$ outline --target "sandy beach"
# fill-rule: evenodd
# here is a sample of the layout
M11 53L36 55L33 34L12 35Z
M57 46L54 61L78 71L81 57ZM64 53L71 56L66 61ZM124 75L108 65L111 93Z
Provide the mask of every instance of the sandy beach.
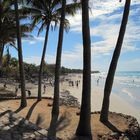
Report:
M131 115L137 118L137 119L140 123L140 112L139 110L134 107L136 106L131 105L127 100L120 97L119 95L113 93L111 94L110 107L110 111L115 112L122 113L126 114ZM80 74L70 74L66 76L64 77L66 78L62 77L60 78L64 78L64 81L60 83L60 87L61 92L69 91L71 95L77 98L80 103L81 103L82 87L82 75ZM101 84L97 85L96 80L96 77L92 77L92 79L95 79L95 81L92 81L91 98L91 110L92 112L96 111L100 111L101 110L103 95L103 84ZM53 99L53 93L54 87L48 84L46 84L45 94L44 91L44 84L42 84L42 92L43 92L42 96L45 97L52 97ZM31 91L31 96L37 96L37 88L38 88L37 84L30 83L26 83L26 88ZM7 89L10 90L14 91L16 86L7 84ZM73 85L74 86L70 85L69 81L73 81ZM20 96L20 90L18 90L17 95ZM76 81L80 81L79 82L78 86L76 85ZM100 79L100 83L102 83L104 79ZM1 87L4 85L0 84L0 88ZM17 85L16 82L15 84ZM28 97L28 94L27 95Z
M112 93L111 95L110 104L110 111L115 112L122 113L126 114L131 115L137 118L140 124L140 111L130 104L127 100L122 98L116 94ZM93 83L91 90L91 110L92 112L96 111L100 111L101 109L103 97L103 84L97 85L96 82L96 77L95 79L95 83L91 82ZM69 90L72 95L78 98L79 102L81 102L82 85L82 76L80 76L81 78L80 77L81 82L80 86L78 88L76 87L69 87L66 82L66 84L62 86L61 90L65 89ZM77 81L75 80L79 79L79 75L70 76L73 81ZM101 82L104 82L102 81L101 81L101 78L100 81ZM102 79L103 80L105 79Z
M44 99L40 102L36 102L36 99L27 99L28 105L25 109L18 111L17 110L20 104L20 100L18 98L17 100L1 101L0 104L0 112L3 109L7 110L11 110L15 112L19 115L36 124L37 122L38 117L41 116L39 127L43 128L48 129L50 123L51 117L51 111L52 107L47 104L52 104L52 100L48 99ZM79 116L76 115L78 114L80 110L78 108L65 106L66 105L61 105L60 108L60 118L62 117L65 121L59 126L60 130L57 134L58 136L59 137L65 140L70 140L74 135L78 124ZM60 83L61 90L60 95L61 98L69 90L70 94L78 99L79 103L81 103L82 83L82 75L80 74L70 74L66 76L60 78L64 80ZM140 123L140 111L138 110L128 102L116 94L112 93L111 97L110 110L112 112L122 113L136 117L136 118ZM91 98L91 112L100 111L102 103L103 93L103 87L101 83L101 78L99 85L95 82L97 81L96 77L92 77L92 79L96 79L92 81ZM96 113L91 115L92 134L93 134L95 140L97 140L98 135L112 133L112 130L111 130L100 122L99 120L100 114ZM125 118L114 113L109 115L109 119L112 124L119 130L123 132L127 130L129 125L129 121ZM45 97L52 97L53 99L53 92L54 86L50 86L52 85L46 83L46 88L44 93L44 87L45 81L42 85L42 92L43 92L42 96ZM26 88L31 91L31 96L36 97L37 95L37 87L38 87L36 83L26 83ZM19 83L16 83L12 84L7 84L7 90L15 92L15 88L18 84ZM20 90L19 89L16 96L20 96ZM1 89L2 88L4 84L0 84ZM63 124L65 126L61 131L61 127L63 128ZM77 82L78 80L78 84L77 86ZM27 92L27 96L28 98L28 94Z

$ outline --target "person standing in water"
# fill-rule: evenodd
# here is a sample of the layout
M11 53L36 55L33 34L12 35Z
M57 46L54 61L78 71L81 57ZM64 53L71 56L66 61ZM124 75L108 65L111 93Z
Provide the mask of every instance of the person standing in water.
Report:
M97 87L99 84L99 79L97 79Z

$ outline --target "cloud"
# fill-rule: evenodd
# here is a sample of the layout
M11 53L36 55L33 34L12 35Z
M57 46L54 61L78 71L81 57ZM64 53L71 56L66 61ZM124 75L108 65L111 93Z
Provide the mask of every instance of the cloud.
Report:
M122 14L125 1L126 0L122 0L121 4L118 0L113 1L111 0L91 0L90 3L91 10L90 17L91 25L90 29L91 33L91 38L92 42L91 44L92 60L96 63L100 68L100 62L97 64L97 59L99 60L103 57L107 60L104 61L107 62L111 58L113 50L114 50L117 40L119 32L119 30L122 18ZM140 0L133 0L131 4L131 9L128 23L122 48L122 53L125 53L135 51L140 51L138 44L140 44L140 27L139 29L140 21ZM62 58L62 65L69 67L72 67L81 68L82 66L83 55L82 44L78 44L74 46L73 47L72 51L63 51ZM70 32L77 33L81 33L82 29L81 28L81 11L78 11L76 15L73 17L70 16L66 17L70 20L71 28ZM47 63L55 63L55 56L51 54L47 54L49 55L46 55L46 59ZM38 65L40 62L40 57L33 56L33 57L25 58L30 62L36 62ZM32 40L27 40L31 44L35 43L39 41L44 41L44 37L36 37ZM139 66L140 62L140 60L139 59L135 59L130 62L128 62L127 67L133 66L133 63ZM95 39L95 38L99 38L100 39ZM137 5L137 7L133 6Z
M95 55L109 55L114 50L117 40L119 32L120 25L118 24L111 24L107 23L103 25L102 24L96 27L91 29L91 34L93 37L93 39L95 35L96 36L102 37L102 39L98 41L94 42L92 42L92 50ZM134 25L131 22L128 26L127 31L126 31L123 43L123 48L122 46L123 53L126 52L131 51L135 51L140 50L136 44L140 37L139 30L140 30L138 26Z
M82 54L83 54L82 51L82 47L81 45L77 45L75 46L73 51L64 51L62 54L62 58L60 59L62 59L61 63L63 66L70 67L76 67L74 66L81 68L82 66L82 57L83 59ZM26 57L25 56L24 61L29 63L33 63L37 65L39 65L41 60L41 57L37 56L29 56L31 57ZM46 63L51 64L55 64L56 56L52 54L46 54L46 55L45 59ZM76 66L76 63L78 65Z
M25 57L24 60L26 62L34 64L39 65L40 63L41 58L37 56L31 56L29 57Z
M22 40L22 42L25 42L26 44L26 42L32 45L37 43L38 42L43 42L44 41L44 37L42 36L38 36L40 37L33 36L33 38L25 39Z
M37 56L28 56L30 57L25 57L24 60L25 62L32 63L38 65L39 65L41 61L41 57ZM55 56L50 54L47 54L45 58L46 63L54 64L55 62Z
M118 15L118 19L121 15L122 14L117 14L117 13L112 16L108 17L106 16L109 15L110 15L114 13L119 10L122 10L124 6L125 2L125 0L122 0L122 2L119 2L119 0L114 0L116 1L110 0L90 0L90 5L89 3L90 8L89 17L90 17L90 21L93 22L97 19L99 18L101 20L102 17L103 19L103 20L107 18L110 18L111 21L111 18L116 18ZM81 28L82 20L81 11L78 11L76 15L74 17L70 16L67 17L70 22L71 27L71 31L77 32L81 32ZM133 0L131 3L131 7L135 5L140 5L140 1L138 0ZM138 8L137 10L133 9L134 10L131 10L133 14L139 13L139 12Z

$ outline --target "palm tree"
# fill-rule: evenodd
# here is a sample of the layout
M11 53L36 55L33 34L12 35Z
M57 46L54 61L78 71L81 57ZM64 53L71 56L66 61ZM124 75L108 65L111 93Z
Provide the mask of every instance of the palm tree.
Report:
M38 84L38 101L42 100L41 99L41 86L42 78L43 64L45 57L45 55L47 47L48 38L50 26L55 28L60 21L61 17L61 11L62 9L61 4L61 0L48 0L50 1L44 0L29 0L29 5L31 8L28 7L24 9L31 12L32 19L32 23L33 27L36 27L36 24L41 24L40 28L39 26L38 36L40 32L43 31L44 27L46 29L45 38L41 60L39 71ZM66 5L66 14L74 15L75 12L80 5L79 3L71 3ZM64 26L67 30L68 29L69 23L67 19L65 19ZM53 22L56 25L54 26L53 27Z
M12 11L10 7L11 6L11 2L6 0L4 1L0 0L0 68L2 64L2 58L4 49L4 45L3 36L7 34L6 33L1 31L3 28L4 30L3 24L3 22L4 24L6 20L7 21L11 16Z
M2 59L5 45L9 45L15 48L16 50L17 48L15 47L16 37L16 29L17 31L14 15L14 11L11 7L12 3L13 5L12 1L6 0L2 1L0 1L0 14L1 12L0 17L0 68L2 65ZM28 24L23 24L23 22L20 26L21 30L21 36L26 38L27 37L32 37L27 33L30 32L30 25ZM20 20L24 19L25 17L26 16L21 16L21 11L20 14Z
M17 0L14 0L15 15L17 32L17 41L18 51L19 65L20 76L21 86L21 102L20 107L23 108L27 106L26 96L25 87L25 79L24 66L23 62L22 49L21 36L21 32L19 20L18 5L18 4Z
M13 47L17 50L17 47L15 46L16 38L16 25L14 20L16 19L11 18L13 19L8 20L4 20L1 25L0 30L0 34L1 32L2 36L0 36L0 47L1 45L0 50L0 62L2 62L2 58L4 50L5 45L9 45ZM32 36L27 34L29 33L28 32L30 31L30 25L28 24L22 24L20 25L21 31L21 36L25 38L30 37Z
M89 20L89 0L82 0L82 25L83 43L83 51L84 56L83 65L83 79L82 94L81 109L80 114L80 118L78 126L76 131L76 135L79 136L84 136L88 138L88 139L92 139L91 130L90 120L91 120L91 86L91 42L90 37Z
M2 65L2 60L4 49L4 44L2 44L4 43L0 44L0 69Z
M48 131L48 138L52 139L56 139L56 127L59 114L59 81L61 62L62 46L63 41L64 27L65 16L66 0L63 0L62 3L62 10L60 23L59 36L58 44L57 49L56 63L55 66L55 77L54 92L54 97L52 111L52 116L49 130Z
M123 16L121 25L118 38L117 42L113 55L110 65L106 80L105 85L104 91L104 95L102 107L101 112L100 121L104 122L108 121L109 103L110 105L110 96L113 84L114 78L115 73L118 61L121 51L122 46L125 33L127 23L128 19L130 6L131 0L126 0Z

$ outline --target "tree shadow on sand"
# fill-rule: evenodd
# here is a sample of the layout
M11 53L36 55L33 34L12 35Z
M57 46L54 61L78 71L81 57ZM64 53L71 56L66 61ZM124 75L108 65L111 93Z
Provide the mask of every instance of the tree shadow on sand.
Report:
M18 109L14 111L14 113L18 113L23 109L25 108L19 107Z
M123 133L122 132L110 122L108 121L104 122L101 123L103 124L111 130L111 131L116 132L119 134ZM85 137L77 136L74 136L68 140L93 140L93 138L91 137Z
M56 132L63 130L68 126L69 126L70 122L71 122L70 115L68 112L64 112L59 118L57 122L57 126L56 124L57 128L56 130L58 131Z
M7 110L5 111L0 113L0 117L1 117L7 114L8 113L13 112L11 110Z
M35 125L31 123L25 119L17 116L16 114L11 111L8 110L8 111L3 112L0 119L1 119L0 132L0 139L11 140L15 140L26 139L31 140L36 139L40 140L44 139L44 140L46 139L47 140L47 131L43 130Z
M35 101L37 102L34 102L32 106L30 108L25 118L28 120L29 120L32 114L32 113L39 101Z
M30 108L25 118L28 120L29 120L32 114L32 113L38 102L37 100L36 102L34 102L32 106ZM18 113L25 108L19 107L18 109L14 111L14 113Z
M121 131L115 126L110 122L108 121L104 122L101 123L103 124L111 130L111 131L116 132L120 134L123 132Z

